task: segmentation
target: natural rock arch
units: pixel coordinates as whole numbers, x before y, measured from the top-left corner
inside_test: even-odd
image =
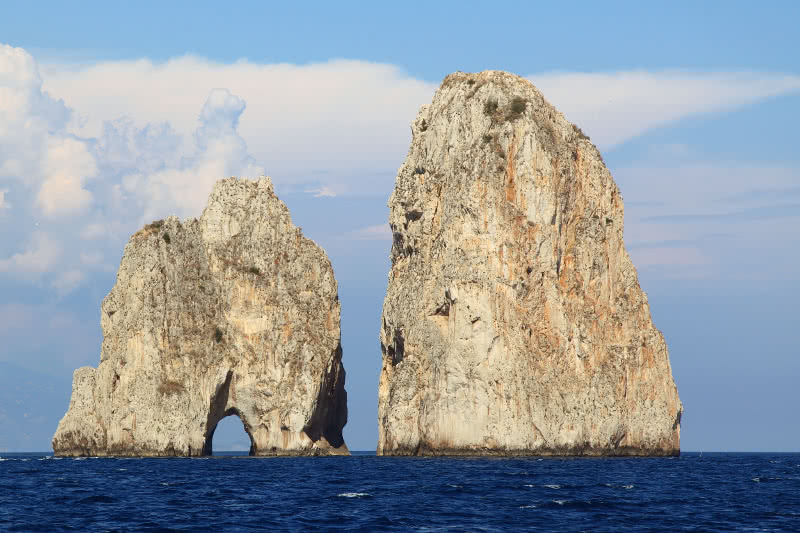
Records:
[[[238,418],[242,424],[244,431],[250,439],[250,444],[249,455],[254,456],[258,454],[257,446],[251,432],[252,426],[247,420],[247,416],[234,406],[229,405],[230,395],[230,384],[233,374],[229,372],[223,385],[217,390],[217,394],[212,400],[209,407],[204,441],[202,455],[209,456],[213,454],[213,438],[219,423],[226,418],[230,416],[234,416]]]
[[[347,420],[345,378],[340,341],[340,306],[332,267],[324,251],[293,225],[287,207],[275,196],[269,178],[254,181],[231,178],[217,182],[202,217],[181,222],[174,216],[148,225],[131,237],[125,249],[114,287],[101,305],[101,323],[104,335],[99,368],[83,367],[75,371],[71,403],[54,436],[53,447],[57,455],[208,455],[216,426],[226,415],[237,414],[250,437],[252,455],[310,455],[348,453],[341,431]]]
[[[248,453],[251,456],[256,456],[258,455],[253,437],[244,425],[244,423],[239,412],[233,409],[232,409],[225,413],[223,417],[216,421],[209,431],[204,444],[202,455],[207,456],[214,455],[214,447],[213,440],[220,423],[231,417],[235,418],[242,424],[244,432],[250,439],[250,447]]]

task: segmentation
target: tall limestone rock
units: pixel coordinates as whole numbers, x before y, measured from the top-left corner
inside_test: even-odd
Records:
[[[237,414],[251,440],[250,455],[307,455],[348,453],[341,434],[347,418],[345,380],[340,343],[340,306],[332,267],[324,251],[293,226],[288,209],[275,195],[269,178],[253,181],[231,178],[218,182],[201,217],[181,222],[174,217],[148,225],[131,237],[125,249],[115,285],[101,305],[101,323],[104,335],[99,368],[83,367],[75,372],[71,403],[54,436],[53,447],[57,455],[197,456],[210,454],[215,426],[225,416]]]
[[[665,339],[652,323],[648,303],[623,243],[623,205],[620,193],[595,146],[526,80],[504,72],[489,71],[476,74],[455,73],[446,78],[430,105],[423,106],[412,126],[413,141],[389,202],[392,232],[391,267],[380,332],[383,360],[379,389],[379,455],[484,454],[665,455],[678,454],[682,406],[672,376]]]

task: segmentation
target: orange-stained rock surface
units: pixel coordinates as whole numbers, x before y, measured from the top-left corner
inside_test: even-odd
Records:
[[[504,72],[488,71],[477,74],[456,73],[446,77],[430,105],[423,106],[413,124],[411,146],[389,202],[393,241],[389,279],[380,335],[384,361],[379,384],[379,454],[416,455],[461,454],[668,455],[679,453],[681,405],[672,375],[665,340],[651,321],[648,303],[623,242],[623,204],[620,193],[599,152],[586,136],[550,105],[529,81]]]

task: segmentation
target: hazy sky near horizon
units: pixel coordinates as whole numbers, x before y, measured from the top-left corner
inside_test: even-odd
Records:
[[[578,3],[565,10],[526,2],[409,2],[394,4],[306,2],[300,7],[262,3],[161,2],[8,4],[0,18],[0,374],[0,451],[49,450],[49,440],[68,405],[72,370],[100,362],[99,304],[113,284],[124,244],[141,224],[170,215],[199,216],[213,183],[221,177],[270,175],[297,226],[329,252],[340,287],[343,344],[350,415],[344,438],[352,450],[374,450],[377,439],[377,381],[381,363],[378,330],[390,248],[386,203],[410,140],[410,123],[447,73],[502,68],[527,77],[598,145],[626,201],[625,241],[649,299],[655,324],[666,335],[674,374],[684,406],[682,445],[683,450],[800,451],[800,349],[794,337],[800,323],[800,157],[798,127],[800,116],[800,2],[739,2],[674,2],[659,8],[637,2]],[[230,417],[215,438],[216,449],[244,443],[241,425]],[[19,402],[11,392],[38,379],[48,390]]]

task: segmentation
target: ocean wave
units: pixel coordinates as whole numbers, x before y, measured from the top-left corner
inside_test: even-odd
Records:
[[[560,489],[561,487],[561,485],[553,484],[547,484],[542,486],[548,488],[553,489]]]
[[[544,519],[551,529],[581,529],[598,533],[617,533],[620,523],[631,523],[647,531],[713,530],[723,524],[728,530],[761,527],[800,532],[800,507],[792,504],[800,497],[800,454],[783,457],[724,454],[700,461],[630,460],[617,458],[535,463],[535,459],[487,460],[482,459],[418,461],[365,457],[350,462],[307,458],[199,463],[145,458],[108,458],[104,461],[51,461],[41,465],[32,463],[48,454],[19,454],[7,452],[0,467],[0,530],[85,530],[89,517],[97,530],[192,529],[215,531],[267,528],[298,531],[330,527],[332,515],[345,527],[367,531],[390,529],[414,531],[462,530],[467,531],[511,531]],[[309,468],[320,472],[309,480]],[[368,480],[381,480],[380,490]],[[779,460],[781,464],[769,465],[767,459]],[[30,459],[31,465],[22,464],[21,459]],[[515,475],[527,469],[528,476]]]
[[[628,490],[633,489],[635,485],[631,484],[620,485],[618,484],[604,483],[604,486],[611,488],[622,488]]]

